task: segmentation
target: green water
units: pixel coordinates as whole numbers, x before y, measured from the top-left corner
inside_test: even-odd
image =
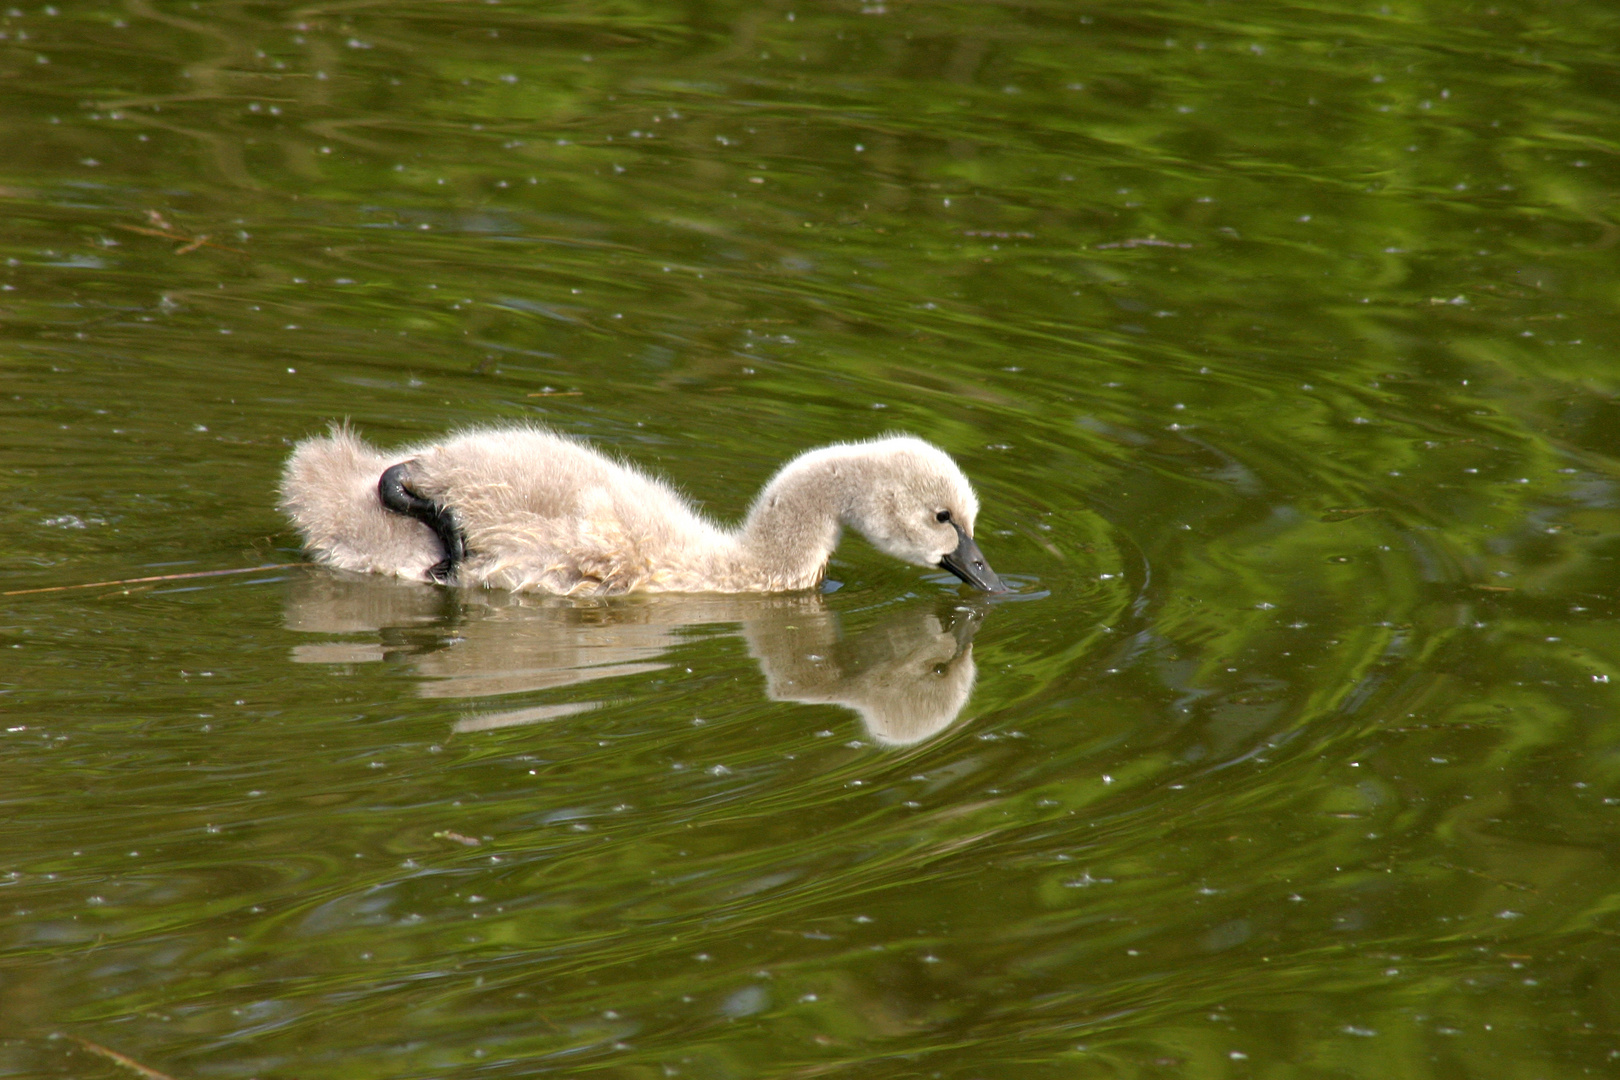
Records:
[[[1620,263],[1620,10],[1609,3],[706,3],[258,3],[65,0],[0,13],[0,473],[6,498],[2,592],[273,564],[259,573],[0,596],[0,1076],[134,1077],[95,1045],[177,1080],[535,1076],[641,1078],[1555,1078],[1620,1075],[1620,566]],[[531,419],[592,440],[672,479],[718,517],[734,519],[779,461],[818,443],[905,429],[949,448],[980,490],[979,543],[1019,593],[990,601],[849,541],[833,562],[837,591],[801,596],[568,602],[356,579],[305,567],[272,495],[289,444],[342,416],[385,445],[476,422]]]

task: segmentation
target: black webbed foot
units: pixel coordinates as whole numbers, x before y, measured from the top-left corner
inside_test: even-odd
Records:
[[[413,518],[429,526],[438,538],[446,556],[427,571],[428,577],[436,583],[446,584],[466,554],[465,537],[452,511],[431,500],[421,497],[408,488],[405,477],[412,462],[407,461],[388,468],[380,475],[378,492],[381,503],[389,511]]]

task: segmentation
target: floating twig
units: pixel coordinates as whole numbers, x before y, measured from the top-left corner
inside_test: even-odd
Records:
[[[527,397],[566,396],[581,396],[584,391],[574,390],[569,391],[552,389],[548,387],[536,392],[529,393]]]
[[[188,235],[181,232],[169,223],[157,210],[147,210],[147,216],[152,227],[144,227],[119,223],[115,223],[114,227],[127,231],[158,237],[178,242],[183,245],[174,252],[177,255],[184,255],[205,246],[219,249],[241,255],[248,255],[245,251],[212,242],[208,235]]]
[[[1130,238],[1120,241],[1110,242],[1092,245],[1094,250],[1117,249],[1130,249],[1140,247],[1157,247],[1187,249],[1194,247],[1193,243],[1166,241],[1153,236],[1139,238]]]
[[[1335,523],[1353,519],[1368,514],[1388,512],[1382,507],[1363,507],[1357,508],[1342,507],[1325,509],[1318,520],[1324,523]]]
[[[467,846],[481,846],[482,840],[448,830],[444,830],[433,833],[434,838],[441,838]]]
[[[1539,889],[1531,884],[1512,881],[1498,878],[1479,870],[1440,859],[1434,859],[1433,864],[1443,868],[1472,875],[1503,888],[1523,892],[1539,893]]]
[[[158,582],[224,576],[315,565],[311,562],[267,564],[253,567],[181,573],[107,581],[6,591],[0,592],[0,596],[12,596],[115,586],[122,586]]]
[[[123,1054],[78,1036],[68,1036],[86,1050],[103,1057],[144,1077],[148,1080],[175,1080],[169,1075],[146,1066]]]

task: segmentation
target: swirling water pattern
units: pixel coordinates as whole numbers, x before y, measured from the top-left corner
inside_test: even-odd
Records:
[[[1620,1054],[1615,1022],[1616,572],[1614,13],[1605,5],[1075,5],[227,4],[74,1],[0,15],[0,110],[11,136],[0,171],[7,569],[0,579],[0,1075],[131,1075],[97,1046],[170,1076],[1545,1077],[1612,1075]],[[383,443],[498,419],[551,423],[668,475],[720,518],[737,515],[777,462],[809,445],[903,428],[948,446],[981,490],[980,544],[1018,593],[991,601],[847,543],[823,595],[572,602],[415,587],[304,568],[272,495],[289,443],[343,416]],[[23,590],[263,565],[259,573],[46,592]]]

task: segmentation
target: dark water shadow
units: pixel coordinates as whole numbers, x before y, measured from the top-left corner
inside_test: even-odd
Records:
[[[664,596],[586,600],[492,592],[456,591],[376,577],[318,572],[300,576],[288,589],[285,620],[291,630],[346,638],[295,645],[290,656],[297,663],[348,664],[400,659],[413,669],[420,697],[477,699],[557,690],[610,678],[650,673],[670,666],[670,651],[688,641],[695,627],[721,627],[739,635],[764,674],[766,695],[773,701],[840,705],[859,714],[874,742],[895,746],[913,745],[944,731],[959,717],[971,695],[977,674],[971,643],[989,605],[954,598],[917,600],[889,610],[858,633],[848,634],[821,594]],[[506,709],[469,711],[453,725],[456,732],[472,732],[539,722],[602,707],[602,700],[581,699]]]

